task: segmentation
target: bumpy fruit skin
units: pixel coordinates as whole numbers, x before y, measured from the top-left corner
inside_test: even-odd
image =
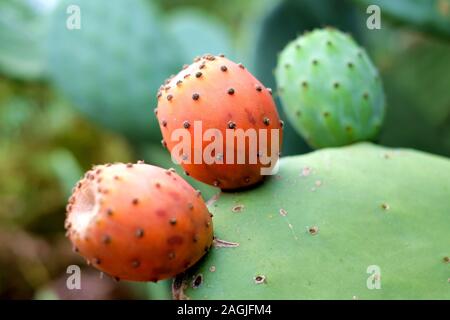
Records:
[[[312,147],[317,148],[339,146],[345,145],[358,141],[372,140],[376,137],[380,129],[384,115],[385,99],[381,80],[376,69],[363,49],[356,44],[351,37],[335,29],[319,29],[304,35],[288,44],[280,55],[276,71],[276,78],[278,89],[284,109],[291,123]]]
[[[357,40],[362,38],[358,36],[361,32],[361,24],[358,13],[359,8],[355,7],[354,4],[346,0],[337,1],[333,0],[304,0],[300,1],[296,0],[285,0],[278,2],[270,9],[257,27],[257,38],[254,46],[253,57],[255,72],[255,76],[262,81],[268,86],[274,88],[276,87],[274,73],[276,66],[279,53],[288,43],[297,37],[297,35],[322,25],[331,25],[342,30],[350,31]],[[277,104],[281,119],[286,120],[283,135],[283,156],[302,154],[312,151],[306,143],[299,135],[287,119],[286,115],[277,99],[279,96],[275,94],[275,100]]]
[[[256,149],[254,153],[262,152],[270,157],[272,145],[277,146],[274,158],[278,160],[278,154],[281,148],[283,124],[279,117],[272,96],[271,89],[266,88],[241,64],[237,64],[221,56],[206,55],[195,59],[193,64],[184,67],[182,71],[175,76],[167,80],[158,93],[158,106],[155,111],[158,119],[164,140],[163,144],[171,151],[178,144],[179,140],[172,141],[171,136],[174,130],[181,129],[188,130],[191,138],[189,160],[183,159],[184,154],[172,154],[182,165],[187,174],[205,183],[219,187],[223,190],[227,190],[250,186],[262,181],[261,168],[270,166],[262,163],[258,157],[256,163],[251,163],[249,155],[248,140],[244,150],[237,148],[238,138],[234,138],[234,148],[229,147],[235,160],[233,164],[227,164],[227,155],[226,130],[243,130],[254,129],[258,134],[260,129],[267,129],[266,147]],[[196,152],[204,152],[210,141],[203,141],[201,135],[208,129],[218,129],[223,137],[223,148],[224,154],[215,154],[219,162],[207,164],[202,156],[201,163],[194,163],[194,156]],[[237,163],[237,155],[245,151],[245,163],[241,164]],[[278,140],[272,142],[272,133],[274,129],[278,130]],[[197,133],[194,129],[194,123],[201,123],[202,131]],[[195,141],[200,141],[197,147]]]
[[[166,170],[139,162],[138,164],[120,164],[96,166],[77,184],[67,206],[66,229],[75,249],[95,267],[119,279],[138,281],[156,281],[172,277],[185,270],[199,260],[211,246],[213,237],[213,229],[211,216],[200,194],[172,170]]]

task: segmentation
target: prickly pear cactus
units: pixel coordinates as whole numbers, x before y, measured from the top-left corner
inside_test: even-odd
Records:
[[[390,0],[355,0],[366,8],[370,5],[376,5],[380,7],[381,16],[385,15],[393,20],[402,22],[412,26],[418,29],[447,39],[450,35],[450,0],[429,0],[425,1],[409,0],[398,0],[394,1]]]
[[[76,108],[92,120],[106,127],[124,134],[129,138],[137,141],[160,140],[160,135],[156,120],[149,105],[156,102],[156,92],[161,82],[169,75],[178,69],[182,60],[177,55],[179,51],[168,35],[160,19],[158,11],[148,3],[142,0],[134,0],[130,1],[114,0],[108,2],[84,0],[63,0],[55,11],[49,34],[49,68],[53,82],[74,104]],[[70,16],[66,11],[70,5],[77,5],[80,10],[80,29],[69,29],[65,26]]]
[[[167,170],[140,162],[136,164],[116,163],[96,166],[91,170],[77,183],[69,200],[65,225],[68,236],[77,252],[96,268],[116,278],[134,281],[157,281],[173,277],[197,262],[211,248],[213,237],[213,228],[211,216],[199,191],[195,190],[173,170]]]
[[[261,21],[257,30],[253,59],[254,63],[255,76],[267,86],[276,89],[274,70],[276,66],[279,52],[291,41],[303,32],[327,25],[333,26],[352,34],[359,43],[363,41],[361,26],[365,26],[366,14],[361,14],[360,10],[347,0],[336,1],[332,0],[284,0],[276,4]],[[289,122],[279,102],[277,91],[274,91],[281,118],[285,121],[283,155],[291,155],[305,153],[311,151],[307,144],[298,134]]]
[[[259,82],[242,64],[235,63],[223,56],[207,55],[197,58],[164,84],[158,94],[158,106],[155,111],[164,140],[163,143],[174,157],[182,166],[188,175],[207,184],[226,190],[234,190],[260,183],[264,178],[263,169],[271,170],[268,163],[257,161],[248,161],[244,163],[235,163],[232,159],[238,159],[240,153],[248,154],[254,152],[256,160],[258,152],[240,148],[236,142],[228,144],[226,140],[220,143],[220,147],[228,152],[222,156],[221,161],[209,163],[193,161],[193,155],[198,151],[203,154],[208,151],[204,145],[197,146],[193,141],[203,138],[196,128],[199,122],[204,130],[215,130],[225,137],[228,130],[268,130],[266,143],[270,151],[271,164],[275,166],[278,156],[278,151],[282,144],[282,133],[283,123],[279,118],[272,96],[272,91]],[[186,130],[192,137],[191,144],[187,146],[188,151],[183,151],[182,155],[177,153],[177,145],[173,138],[178,130]],[[259,147],[260,152],[267,153],[265,147]]]
[[[147,163],[164,168],[174,168],[180,176],[181,176],[195,189],[200,190],[204,199],[209,199],[215,195],[220,189],[206,184],[199,181],[187,175],[181,166],[174,163],[171,158],[171,154],[164,148],[160,145],[152,144],[142,145],[138,150],[138,154],[142,156],[142,158],[146,160]]]
[[[449,299],[450,251],[450,160],[441,157],[406,149],[391,149],[363,143],[341,148],[320,150],[303,156],[287,157],[281,160],[279,173],[255,189],[238,193],[222,193],[209,209],[214,215],[216,245],[201,262],[175,281],[175,293],[178,298],[188,297],[192,299]]]
[[[363,49],[357,45],[351,37],[335,29],[319,29],[302,36],[288,44],[281,54],[278,63],[275,74],[279,91],[284,109],[291,123],[312,147],[319,148],[346,145],[357,141],[370,140],[376,137],[380,129],[384,114],[384,93],[378,72]]]

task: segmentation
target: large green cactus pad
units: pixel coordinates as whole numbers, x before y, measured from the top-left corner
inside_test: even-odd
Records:
[[[185,62],[189,62],[197,56],[200,56],[206,53],[219,54],[223,53],[228,56],[233,53],[232,51],[231,38],[227,28],[219,19],[201,10],[189,8],[181,8],[171,12],[166,21],[167,27],[172,36],[180,46],[180,50],[185,58]]]
[[[239,193],[222,193],[210,209],[214,216],[215,235],[218,239],[238,243],[238,247],[216,247],[196,266],[184,276],[184,295],[193,299],[450,299],[450,266],[448,259],[450,252],[450,161],[441,157],[406,149],[389,149],[364,143],[336,149],[325,149],[301,156],[283,158],[279,173],[257,188]],[[367,268],[374,265],[380,268],[381,289],[369,289]]]
[[[28,80],[34,80],[42,77],[45,72],[45,55],[43,45],[48,25],[49,9],[45,2],[39,7],[31,1],[21,0],[4,0],[0,2],[0,73],[19,79]]]
[[[156,104],[156,91],[166,77],[176,72],[182,64],[182,59],[176,45],[167,31],[156,7],[142,0],[123,1],[113,0],[107,2],[84,0],[63,0],[54,12],[49,35],[49,71],[54,84],[73,102],[76,108],[94,122],[121,133],[134,141],[160,140],[160,131],[152,110]],[[81,29],[72,29],[65,27],[71,15],[66,12],[70,4],[78,6],[80,13]]]

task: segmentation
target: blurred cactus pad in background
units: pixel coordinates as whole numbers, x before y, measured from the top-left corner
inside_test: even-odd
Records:
[[[450,184],[450,0],[373,0],[227,0],[157,0],[1,0],[0,11],[0,299],[56,299],[171,298],[170,281],[151,283],[116,282],[86,265],[72,250],[63,230],[65,205],[77,180],[95,164],[142,161],[182,172],[161,144],[161,134],[154,112],[159,86],[199,54],[222,54],[242,64],[266,86],[270,87],[285,128],[280,172],[258,187],[241,192],[225,193],[185,176],[194,189],[200,189],[214,216],[215,235],[221,240],[240,244],[234,248],[214,247],[200,262],[175,280],[175,296],[203,299],[260,298],[327,298],[350,299],[428,298],[449,299]],[[71,293],[65,286],[67,266],[75,264],[82,268],[82,289]],[[367,266],[379,263],[383,273],[383,290],[367,290]],[[380,7],[381,29],[368,29],[368,5]],[[347,62],[347,55],[360,47],[364,59]],[[317,58],[322,69],[307,68],[305,62]],[[308,42],[302,54],[295,50],[302,38]],[[330,38],[340,53],[335,55],[326,45]],[[305,95],[303,81],[315,95]],[[320,37],[310,39],[312,30],[318,30]],[[348,125],[358,130],[349,134]],[[325,113],[340,119],[324,118]]]
[[[150,3],[143,0],[135,0],[130,2],[119,0],[109,1],[106,9],[103,1],[79,0],[77,1],[61,1],[54,14],[49,32],[48,59],[50,77],[57,88],[71,100],[76,108],[90,119],[112,130],[122,133],[132,141],[160,141],[160,136],[158,127],[150,106],[156,104],[156,90],[167,76],[176,72],[182,62],[193,59],[195,53],[207,50],[229,51],[230,40],[221,23],[212,18],[204,20],[201,12],[182,10],[175,12],[165,22],[159,9]],[[83,10],[81,30],[75,30],[64,28],[67,18],[66,8],[70,5],[76,5]]]

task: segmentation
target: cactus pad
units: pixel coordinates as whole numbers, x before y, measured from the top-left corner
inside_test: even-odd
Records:
[[[441,157],[406,149],[390,149],[362,143],[337,149],[325,149],[301,156],[282,158],[279,173],[255,189],[239,193],[222,193],[215,203],[210,204],[210,211],[214,214],[215,236],[219,239],[240,244],[236,247],[225,247],[219,242],[201,262],[189,270],[183,280],[177,279],[177,288],[184,288],[184,294],[191,299],[450,299],[449,287],[450,267],[449,261],[450,225],[450,161]],[[368,267],[377,265],[381,273],[381,289],[368,289],[367,284],[369,278]]]
[[[168,35],[156,9],[148,3],[142,0],[123,1],[119,0],[108,1],[107,5],[101,1],[75,0],[61,2],[55,11],[49,34],[49,66],[51,77],[56,86],[73,102],[76,108],[93,121],[122,134],[135,141],[161,140],[156,121],[149,105],[156,104],[156,91],[165,77],[178,69],[182,59],[178,57],[177,47]],[[77,5],[80,10],[81,29],[68,29],[65,24],[70,15],[66,11],[69,5]]]

